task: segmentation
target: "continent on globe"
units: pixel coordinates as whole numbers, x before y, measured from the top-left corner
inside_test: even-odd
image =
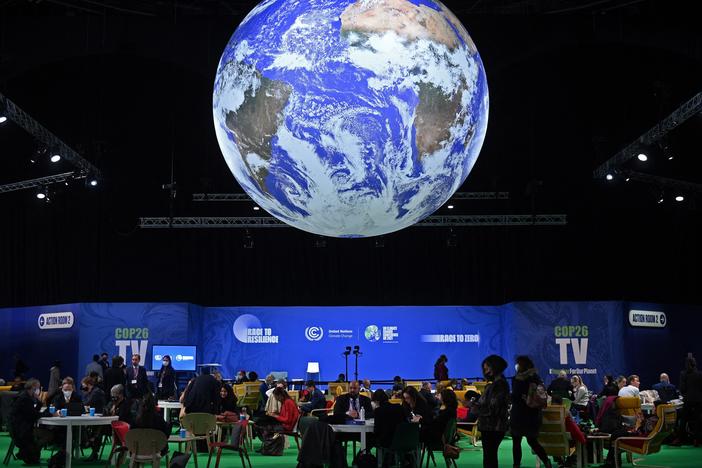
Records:
[[[213,95],[213,114],[217,138],[228,166],[242,188],[258,205],[283,222],[308,232],[335,237],[362,237],[386,234],[416,224],[442,206],[465,181],[480,152],[487,126],[489,97],[484,68],[475,44],[457,17],[438,0],[266,0],[254,8],[234,32],[219,61]]]

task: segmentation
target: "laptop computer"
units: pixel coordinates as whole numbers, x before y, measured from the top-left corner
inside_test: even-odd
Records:
[[[81,416],[84,412],[84,407],[82,403],[80,402],[69,402],[67,406],[67,415],[70,416]]]

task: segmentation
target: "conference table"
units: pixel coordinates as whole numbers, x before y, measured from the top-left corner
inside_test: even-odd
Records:
[[[71,468],[73,452],[73,428],[79,427],[78,438],[80,443],[80,426],[111,425],[112,422],[118,420],[118,416],[107,416],[95,415],[97,416],[81,415],[83,416],[47,417],[43,417],[39,419],[38,423],[47,426],[61,426],[66,427],[66,453],[65,468]]]
[[[334,432],[345,433],[356,433],[360,434],[360,450],[365,450],[367,443],[367,434],[374,431],[374,419],[369,419],[365,421],[365,424],[334,424],[330,425],[330,426]]]
[[[170,420],[170,411],[174,409],[180,411],[182,404],[178,401],[159,400],[157,406],[163,409],[164,420],[168,423]]]

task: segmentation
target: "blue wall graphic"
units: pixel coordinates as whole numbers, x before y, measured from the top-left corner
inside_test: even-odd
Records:
[[[408,379],[432,378],[434,361],[442,353],[449,357],[450,376],[479,377],[481,359],[492,353],[500,354],[510,361],[518,354],[531,355],[545,380],[550,381],[548,373],[561,369],[581,374],[589,387],[599,390],[604,373],[640,374],[644,387],[652,385],[660,372],[668,372],[675,383],[685,353],[699,351],[700,307],[614,302],[520,302],[492,307],[455,306],[335,307],[205,307],[182,303],[103,303],[0,309],[0,377],[11,379],[15,355],[19,355],[30,367],[29,374],[46,382],[51,362],[56,359],[63,361],[63,374],[81,377],[93,353],[121,354],[126,357],[136,352],[142,354],[142,362],[150,368],[153,345],[197,345],[199,362],[217,362],[222,364],[225,377],[232,377],[238,369],[255,370],[262,376],[271,371],[285,371],[293,378],[305,378],[307,361],[320,362],[321,380],[334,380],[344,369],[343,351],[346,346],[360,345],[359,377],[378,380],[400,375]],[[669,317],[665,328],[632,328],[627,321],[629,308],[664,311]],[[349,357],[349,375],[353,376],[353,356]],[[514,375],[511,366],[506,375]]]

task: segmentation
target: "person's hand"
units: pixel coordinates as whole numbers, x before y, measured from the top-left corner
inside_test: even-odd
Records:
[[[421,415],[414,415],[411,420],[411,422],[415,423],[419,423],[421,421],[422,417]]]
[[[348,416],[354,419],[357,419],[359,415],[358,416],[358,412],[354,410],[351,410],[347,412],[347,414]]]

